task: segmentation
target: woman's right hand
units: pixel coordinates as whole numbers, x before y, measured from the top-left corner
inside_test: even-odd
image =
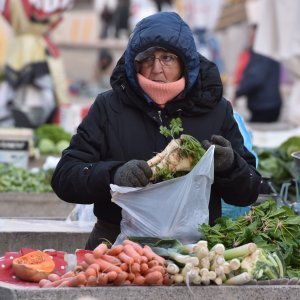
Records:
[[[150,181],[150,179],[152,176],[152,171],[146,161],[142,160],[130,160],[122,166],[118,168],[114,176],[114,182],[115,184],[120,186],[137,187],[143,187],[147,185]]]

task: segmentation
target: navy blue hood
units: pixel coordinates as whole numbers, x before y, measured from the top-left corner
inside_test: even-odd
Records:
[[[131,35],[125,54],[125,68],[126,74],[131,85],[135,88],[137,88],[136,72],[134,66],[134,59],[137,54],[151,47],[159,46],[167,49],[179,56],[183,63],[184,73],[186,80],[186,91],[189,91],[196,81],[200,70],[200,63],[199,54],[197,51],[192,32],[188,25],[184,22],[178,14],[173,12],[160,12],[145,18],[138,23]]]

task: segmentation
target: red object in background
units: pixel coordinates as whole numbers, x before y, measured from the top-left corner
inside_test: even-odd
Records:
[[[91,250],[77,249],[75,253],[77,260],[78,263],[82,262],[85,254],[88,253],[92,253],[92,251]]]
[[[84,119],[88,112],[90,108],[90,106],[86,106],[82,108],[81,113],[81,118]]]
[[[91,106],[91,104],[80,105],[78,104],[64,104],[66,105],[62,105],[57,109],[52,121],[52,122],[56,124],[63,125],[67,122],[69,126],[70,125],[68,121],[68,119],[77,120],[83,120],[87,114]],[[74,124],[73,128],[74,127],[80,125],[79,124]]]
[[[248,50],[244,50],[239,56],[237,63],[237,65],[234,72],[234,79],[233,77],[234,83],[235,85],[239,85],[239,84],[241,80],[245,69],[249,61],[250,57],[250,51]]]

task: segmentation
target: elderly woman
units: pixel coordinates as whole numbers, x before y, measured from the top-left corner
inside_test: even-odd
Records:
[[[159,126],[168,125],[171,119],[181,117],[184,133],[191,135],[201,142],[206,149],[212,144],[215,144],[215,178],[212,187],[209,208],[211,225],[221,214],[221,198],[228,203],[240,206],[247,206],[257,199],[261,183],[261,177],[255,168],[255,157],[243,146],[243,139],[233,115],[231,104],[222,97],[222,85],[217,67],[197,52],[190,27],[174,12],[160,12],[145,18],[138,23],[132,34],[124,54],[117,63],[111,78],[112,89],[99,95],[71,141],[70,146],[64,151],[53,176],[52,187],[60,198],[68,202],[86,204],[94,204],[94,213],[98,220],[86,245],[86,249],[94,249],[104,238],[113,242],[120,232],[121,208],[111,202],[110,184],[138,187],[148,185],[152,173],[146,161],[165,148],[170,141],[160,133]]]

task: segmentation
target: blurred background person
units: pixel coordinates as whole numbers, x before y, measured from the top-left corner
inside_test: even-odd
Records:
[[[14,0],[6,0],[1,3],[0,11],[4,17],[9,22],[15,34],[9,42],[4,71],[4,75],[7,86],[7,90],[5,95],[5,99],[0,99],[9,105],[14,123],[15,127],[25,127],[34,128],[46,122],[51,122],[57,108],[61,104],[68,103],[67,85],[63,65],[57,49],[50,39],[49,33],[62,19],[62,13],[71,8],[73,4],[72,0],[59,2],[47,1],[40,2],[27,0],[22,1]]]
[[[241,54],[235,74],[235,82],[237,86],[235,93],[235,98],[234,102],[239,98],[243,96],[247,97],[247,106],[251,114],[249,122],[275,122],[279,120],[282,103],[282,100],[280,88],[280,63],[266,56],[260,54],[253,51],[253,43],[255,39],[256,25],[250,25],[249,30],[249,43],[245,50]]]
[[[109,89],[110,87],[110,78],[112,70],[112,65],[114,60],[111,51],[108,50],[110,49],[103,48],[99,50],[99,54],[97,62],[96,74],[96,78],[98,78],[98,82],[100,86],[101,89]]]
[[[119,39],[121,32],[124,33],[129,36],[130,32],[129,26],[130,6],[131,5],[130,0],[118,0],[116,8],[114,12],[114,18],[113,16],[115,28],[115,37]]]
[[[106,2],[101,12],[100,13],[100,19],[101,25],[100,38],[107,38],[109,35],[113,20],[113,12],[110,8]]]
[[[225,69],[223,61],[221,56],[220,49],[221,51],[219,42],[214,33],[214,30],[220,16],[222,10],[223,0],[196,0],[198,1],[190,0],[184,0],[182,3],[183,6],[184,18],[191,28],[192,29],[196,45],[198,52],[202,55],[213,61],[217,66],[221,74],[222,80],[224,77]]]
[[[162,11],[169,8],[173,5],[173,0],[152,0],[154,1],[156,5],[157,11]]]
[[[261,0],[259,1],[261,13],[259,17],[256,37],[254,45],[254,50],[258,53],[273,58],[281,63],[292,79],[286,99],[286,113],[288,122],[289,122],[296,126],[300,126],[300,110],[299,106],[300,92],[300,32],[298,29],[300,25],[300,1],[290,0],[280,1],[282,0]]]

